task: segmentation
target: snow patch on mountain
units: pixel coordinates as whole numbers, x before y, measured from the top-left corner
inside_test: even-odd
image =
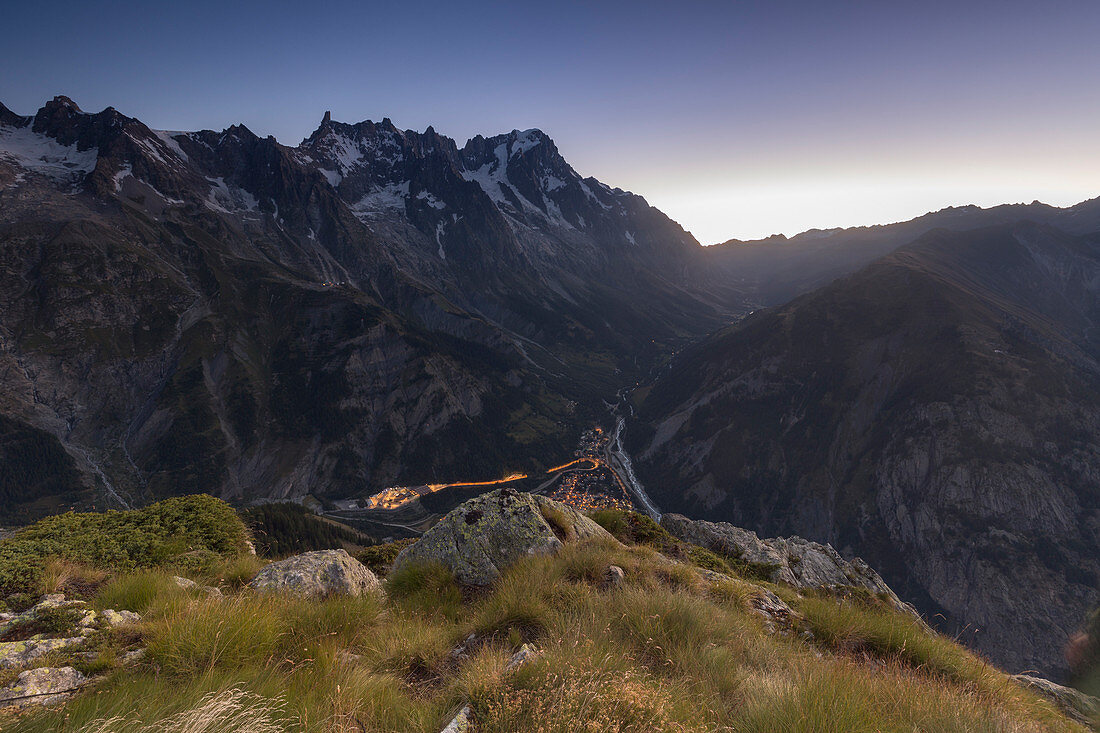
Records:
[[[606,204],[592,191],[587,182],[588,181],[581,180],[579,184],[582,191],[586,196],[606,211],[611,209],[612,207]]]
[[[542,140],[542,133],[536,129],[529,129],[524,131],[516,133],[516,137],[513,143],[511,153],[511,157],[519,156],[540,144]]]
[[[245,212],[255,212],[259,210],[259,202],[251,193],[238,187],[228,185],[223,177],[212,179],[207,179],[212,185],[210,192],[205,203],[209,208],[229,214]]]
[[[565,228],[572,229],[576,229],[564,216],[559,206],[551,199],[544,195],[543,200],[547,212],[546,217],[552,223]]]
[[[188,133],[173,131],[151,130],[169,150],[185,162],[189,162],[189,158],[179,145],[175,137],[180,136],[186,136]]]
[[[127,136],[150,157],[165,166],[182,168],[187,159],[175,142],[170,146],[161,139],[159,135],[153,139],[141,138],[127,131]],[[174,155],[176,150],[179,150],[179,158]],[[158,150],[158,144],[164,147]]]
[[[47,136],[35,133],[29,126],[21,128],[0,126],[0,157],[15,163],[26,169],[45,175],[55,180],[71,182],[82,178],[94,169],[98,158],[98,148],[92,148],[80,152],[75,145],[66,146]]]
[[[113,180],[116,192],[122,192],[123,182],[127,177],[132,176],[132,169],[131,165],[127,164],[121,167],[113,176]]]
[[[446,223],[440,220],[436,227],[435,235],[438,247],[438,254],[442,260],[446,261],[446,255],[442,243],[441,238]]]
[[[505,187],[520,203],[524,210],[543,215],[542,210],[522,196],[508,181],[508,143],[502,143],[494,149],[495,160],[488,162],[475,171],[463,170],[462,175],[466,180],[477,182],[502,213],[515,208],[504,193]]]
[[[345,175],[361,162],[363,158],[362,151],[358,142],[342,135],[333,134],[326,139],[327,151],[334,160],[337,166],[337,170],[341,175]]]
[[[409,180],[401,183],[388,184],[363,196],[358,202],[351,206],[352,212],[362,221],[380,216],[391,215],[396,212],[404,212],[405,202],[409,195]]]
[[[422,190],[417,194],[416,198],[424,201],[433,208],[441,210],[446,208],[446,203],[438,199],[430,192],[426,190]]]
[[[566,182],[558,178],[552,174],[545,174],[541,179],[542,188],[547,192],[551,192],[563,188],[567,185]]]

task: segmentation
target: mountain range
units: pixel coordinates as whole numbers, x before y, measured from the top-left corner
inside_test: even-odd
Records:
[[[540,471],[570,455],[580,431],[608,418],[607,406],[630,392],[627,437],[641,477],[661,508],[830,543],[868,559],[904,599],[1005,666],[1058,672],[1063,639],[1096,596],[1097,578],[1097,319],[1099,200],[1064,209],[1038,204],[945,209],[907,222],[706,246],[640,197],[578,174],[541,130],[517,131],[458,143],[434,131],[400,130],[389,121],[345,124],[325,115],[317,129],[294,148],[236,125],[220,131],[160,132],[111,108],[93,114],[58,96],[29,117],[0,108],[0,522],[17,523],[70,507],[139,506],[165,496],[202,491],[240,502],[358,496],[392,486]]]

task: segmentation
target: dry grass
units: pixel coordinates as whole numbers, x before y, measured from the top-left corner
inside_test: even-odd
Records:
[[[200,598],[166,586],[162,577],[148,574],[117,578],[102,589],[100,598],[137,598],[147,611],[139,631],[150,651],[144,666],[113,671],[94,693],[80,696],[62,712],[41,712],[12,722],[4,731],[293,731],[439,731],[466,700],[472,704],[478,731],[925,731],[1079,731],[1045,703],[947,639],[929,636],[900,616],[886,610],[788,594],[816,635],[812,645],[793,637],[769,636],[748,605],[758,587],[746,580],[707,581],[697,571],[669,565],[648,548],[589,542],[569,544],[555,557],[530,557],[513,566],[489,592],[465,596],[442,568],[407,569],[387,579],[387,600],[336,598],[320,601],[239,592],[224,599]],[[520,669],[505,673],[505,661],[522,642],[534,642],[542,654]],[[626,580],[613,590],[599,584],[608,564],[623,567]],[[462,656],[451,652],[472,632],[478,639]]]
[[[85,598],[90,596],[109,578],[106,571],[63,559],[56,558],[45,561],[39,580],[39,594],[65,593],[72,598]]]
[[[195,706],[173,716],[150,723],[135,722],[119,716],[93,721],[79,729],[84,733],[279,733],[286,730],[286,720],[282,713],[282,702],[277,699],[270,699],[244,691],[238,687],[233,687],[206,696]]]

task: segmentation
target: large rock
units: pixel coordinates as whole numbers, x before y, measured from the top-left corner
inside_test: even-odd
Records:
[[[86,639],[82,636],[65,638],[49,639],[35,639],[0,643],[0,669],[22,667],[51,652],[70,648],[83,644]]]
[[[768,572],[770,581],[805,589],[830,589],[848,587],[863,588],[890,601],[895,608],[920,618],[912,605],[903,602],[871,567],[859,557],[847,561],[830,545],[810,541],[800,537],[761,539],[753,532],[724,522],[715,523],[702,520],[692,520],[680,514],[664,514],[661,519],[661,525],[676,538],[754,564]]]
[[[309,552],[272,563],[263,568],[251,582],[251,587],[261,591],[287,591],[309,596],[324,597],[335,595],[350,595],[357,596],[366,593],[383,591],[380,582],[374,573],[344,550],[340,549]]]
[[[472,586],[486,586],[492,584],[507,567],[525,556],[556,553],[564,542],[596,537],[615,540],[607,531],[572,508],[542,496],[519,492],[505,488],[487,493],[466,502],[448,514],[418,541],[403,550],[395,560],[394,570],[416,563],[439,563],[449,568],[460,583]]]
[[[45,667],[25,671],[20,674],[17,681],[0,690],[0,707],[21,707],[59,702],[65,699],[88,681],[83,674],[71,667],[51,668]]]
[[[1074,689],[1057,684],[1044,678],[1023,674],[1012,676],[1015,681],[1050,700],[1069,717],[1086,725],[1092,725],[1100,714],[1100,699],[1086,694]]]

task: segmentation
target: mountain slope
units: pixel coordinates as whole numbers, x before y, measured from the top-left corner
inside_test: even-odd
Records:
[[[1100,240],[1028,223],[957,233],[937,230],[850,276],[774,310],[761,311],[685,353],[650,390],[640,414],[651,427],[634,435],[640,473],[661,507],[725,519],[771,534],[799,533],[863,555],[908,600],[1008,668],[1062,671],[1061,648],[1095,597],[1100,574],[1100,330]]]
[[[962,231],[1025,221],[1050,224],[1071,234],[1087,234],[1100,230],[1100,199],[1093,199],[1067,208],[1059,208],[1036,202],[1029,204],[1011,204],[985,208],[974,206],[951,207],[906,221],[886,225],[807,231],[790,238],[778,235],[761,240],[748,241],[732,240],[707,248],[708,261],[715,274],[745,301],[758,307],[778,305],[857,270],[936,229]]]
[[[184,134],[156,131],[110,108],[92,115],[60,96],[27,118],[0,107],[0,411],[0,446],[35,444],[54,464],[31,482],[46,491],[19,491],[0,512],[36,514],[81,500],[61,478],[77,471],[115,505],[195,490],[244,499],[350,495],[401,482],[493,477],[503,471],[554,460],[568,452],[588,411],[677,344],[721,324],[727,312],[693,277],[703,248],[641,198],[578,176],[538,131],[475,139],[462,149],[430,129],[422,134],[371,123],[344,125],[327,119],[297,149],[258,137],[242,126]],[[5,448],[0,455],[7,467],[25,459],[25,452]]]

